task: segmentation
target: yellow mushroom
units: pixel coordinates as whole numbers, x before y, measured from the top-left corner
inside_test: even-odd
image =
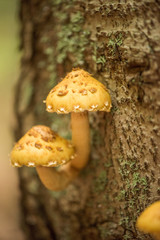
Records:
[[[68,141],[64,139],[59,136],[48,127],[42,125],[38,125],[31,128],[15,145],[11,153],[11,164],[16,167],[26,166],[31,167],[35,167],[41,180],[45,186],[49,189],[54,190],[59,190],[63,189],[77,176],[78,172],[77,170],[71,167],[65,167],[61,166],[72,160],[75,156],[75,150],[72,144]],[[56,167],[59,166],[58,170],[52,167]]]
[[[160,201],[158,201],[152,204],[144,210],[138,218],[137,221],[136,225],[139,230],[145,232],[143,233],[148,233],[152,235],[156,240],[160,240]]]
[[[82,69],[77,68],[72,70],[72,72],[68,73],[66,77],[56,86],[50,91],[45,102],[46,102],[46,110],[49,112],[56,112],[59,114],[66,114],[71,113],[72,142],[76,148],[77,156],[70,163],[73,167],[80,170],[87,164],[89,158],[90,148],[90,133],[89,126],[88,111],[94,112],[95,111],[104,111],[109,112],[111,108],[111,99],[108,91],[105,86],[94,78],[87,72]]]

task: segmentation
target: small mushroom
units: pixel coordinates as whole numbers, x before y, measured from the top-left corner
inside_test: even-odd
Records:
[[[60,190],[66,187],[69,183],[71,181],[76,177],[79,172],[71,167],[63,167],[62,165],[67,163],[72,160],[72,159],[75,154],[74,146],[70,144],[70,142],[64,139],[59,136],[48,127],[42,125],[38,125],[31,128],[15,145],[11,153],[11,164],[15,167],[27,166],[30,167],[35,167],[41,180],[46,187],[51,190]],[[52,167],[56,167],[59,166],[58,170]]]
[[[82,69],[77,68],[72,70],[56,87],[51,90],[46,99],[46,110],[50,112],[57,112],[62,114],[71,113],[72,141],[76,149],[77,155],[70,163],[75,169],[82,169],[87,163],[89,158],[90,148],[90,133],[89,126],[88,111],[104,111],[109,112],[111,108],[111,99],[107,89],[106,90],[105,86],[94,78],[87,72]],[[65,111],[59,111],[59,109],[63,109],[64,107]],[[67,92],[65,87],[67,84]],[[65,93],[66,94],[60,94],[58,93]]]
[[[53,160],[57,162],[57,166],[63,164],[62,160],[66,159],[66,162],[70,161],[72,155],[74,155],[74,147],[68,148],[69,143],[70,142],[64,139],[59,136],[48,127],[42,125],[38,125],[31,128],[15,145],[11,153],[11,161],[12,165],[19,164],[21,167],[22,165],[29,166],[27,165],[34,166],[47,166],[49,162]]]
[[[160,201],[158,201],[152,204],[144,210],[138,218],[137,221],[136,225],[139,230],[144,232],[145,233],[151,234],[156,240],[160,240]]]

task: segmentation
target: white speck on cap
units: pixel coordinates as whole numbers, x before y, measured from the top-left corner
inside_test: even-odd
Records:
[[[34,168],[35,165],[36,164],[32,162],[28,162],[28,166],[33,166]]]
[[[18,163],[16,161],[13,165],[16,167],[20,167],[22,166]]]
[[[79,107],[81,106],[78,105],[74,106],[75,111],[76,110],[80,108]]]
[[[52,108],[52,105],[48,105],[47,108],[49,110],[53,109]]]

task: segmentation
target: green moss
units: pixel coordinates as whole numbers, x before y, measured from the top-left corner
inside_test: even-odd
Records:
[[[116,52],[119,46],[120,47],[123,43],[122,35],[120,32],[117,37],[113,37],[109,39],[108,45],[107,45],[111,54],[114,55],[115,55]]]
[[[89,34],[84,31],[81,30],[82,27],[80,22],[80,25],[70,22],[70,23],[66,25],[61,27],[61,31],[57,34],[58,36],[58,41],[57,48],[58,52],[57,61],[58,63],[62,63],[67,58],[69,53],[72,53],[73,59],[74,57],[74,61],[73,65],[75,66],[82,65],[84,64],[84,54],[85,48],[88,43],[88,39],[87,37],[88,35]]]
[[[48,36],[43,36],[42,38],[41,36],[40,42],[43,43],[47,43],[49,39]]]
[[[106,63],[106,57],[103,55],[101,56],[96,59],[96,63],[99,64],[100,64],[104,67]]]
[[[93,61],[97,64],[101,64],[102,68],[105,67],[107,62],[106,57],[104,54],[100,55],[99,54],[99,49],[103,48],[103,46],[99,46],[99,43],[97,42],[93,42],[91,43],[92,49],[92,57]]]
[[[47,59],[46,61],[42,61],[38,63],[38,67],[41,68],[47,67],[46,68],[46,69],[49,73],[49,78],[47,84],[47,89],[49,90],[55,86],[57,82],[56,79],[57,75],[56,74],[56,67],[55,56],[55,52],[53,48],[53,47],[50,42],[51,42],[49,37],[47,36],[42,36],[41,38],[41,42],[46,45],[46,43],[48,47],[44,47],[44,53]]]
[[[104,163],[104,167],[107,168],[109,168],[113,166],[113,163],[110,161],[106,163]]]
[[[70,1],[69,4],[64,1],[58,1],[58,3],[53,2],[53,14],[54,16],[57,20],[57,38],[58,36],[57,43],[56,52],[57,56],[56,58],[56,62],[62,64],[67,58],[71,58],[73,63],[73,66],[79,66],[84,64],[84,52],[88,43],[89,43],[89,38],[90,32],[86,30],[83,29],[84,19],[84,15],[79,11],[75,11],[74,8],[74,2],[76,1]]]
[[[126,233],[125,234],[123,237],[124,240],[130,240],[128,239],[132,240],[131,239],[133,240],[133,237],[131,233],[128,232]]]
[[[132,228],[135,224],[137,218],[138,212],[141,210],[137,207],[139,206],[139,201],[137,204],[137,199],[142,200],[145,205],[146,193],[149,189],[147,178],[139,173],[139,166],[135,160],[131,159],[125,159],[122,157],[118,159],[117,159],[119,163],[119,171],[120,175],[123,180],[123,185],[121,188],[117,197],[117,200],[123,202],[123,205],[124,204],[122,209],[125,209],[124,208],[128,210],[128,214],[129,215],[125,216],[123,211],[121,212],[120,225],[121,225],[126,229],[132,229]],[[127,238],[127,233],[126,235],[126,239],[132,239],[132,237]],[[129,222],[128,219],[132,219]],[[134,210],[137,209],[137,211]]]
[[[102,225],[98,226],[98,229],[100,233],[100,236],[102,240],[105,240],[108,235],[108,231],[106,227],[104,226],[100,226]]]
[[[71,18],[71,23],[74,23],[79,24],[84,22],[84,19],[81,13],[82,12],[75,12],[77,13],[72,13]],[[81,30],[81,29],[80,28],[80,30]]]
[[[66,191],[64,190],[62,191],[57,192],[55,191],[49,191],[49,192],[51,196],[52,197],[56,199],[58,199],[65,195],[66,193]]]
[[[51,47],[47,47],[49,48],[46,48],[44,52],[46,55],[50,55],[53,54],[53,49]]]
[[[118,111],[118,107],[113,105],[111,109],[111,113],[113,114]]]
[[[54,6],[58,6],[62,4],[65,4],[66,6],[65,5],[66,8],[74,3],[76,0],[71,0],[67,1],[67,5],[66,3],[66,0],[51,0],[51,1]]]
[[[63,2],[65,1],[61,0],[52,0],[52,1],[54,5],[58,5],[62,3]]]
[[[125,217],[122,217],[120,221],[120,225],[128,225],[129,221],[130,221],[129,216]]]
[[[104,191],[105,188],[108,181],[106,171],[103,170],[95,180],[94,183],[94,191],[99,193],[100,192]]]
[[[51,64],[49,65],[48,65],[47,69],[49,72],[53,72],[54,68],[55,67]]]
[[[91,42],[92,50],[92,57],[93,61],[95,61],[96,63],[97,59],[97,44],[95,42]]]
[[[125,200],[126,192],[125,188],[124,190],[123,188],[121,191],[120,189],[118,196],[117,195],[117,200],[122,201],[120,200]]]

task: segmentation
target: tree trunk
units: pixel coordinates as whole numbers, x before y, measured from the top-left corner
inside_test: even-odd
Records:
[[[160,198],[160,166],[159,162],[160,156],[160,30],[160,0],[127,0],[123,1],[117,0],[106,1],[102,0],[45,0],[41,1],[35,0],[21,0],[20,6],[22,59],[21,64],[21,74],[16,87],[15,104],[15,113],[17,121],[15,128],[15,136],[17,141],[32,125],[41,124],[48,125],[62,136],[67,138],[71,137],[70,128],[70,117],[45,112],[45,104],[42,103],[51,88],[74,67],[81,67],[88,71],[108,88],[112,98],[112,113],[90,113],[90,126],[92,134],[91,140],[92,146],[90,162],[74,182],[67,187],[64,191],[54,192],[45,189],[38,178],[34,169],[23,167],[18,171],[21,191],[22,223],[27,239],[48,240],[90,240],[151,239],[148,235],[146,236],[136,230],[135,224],[137,217],[146,206]]]

